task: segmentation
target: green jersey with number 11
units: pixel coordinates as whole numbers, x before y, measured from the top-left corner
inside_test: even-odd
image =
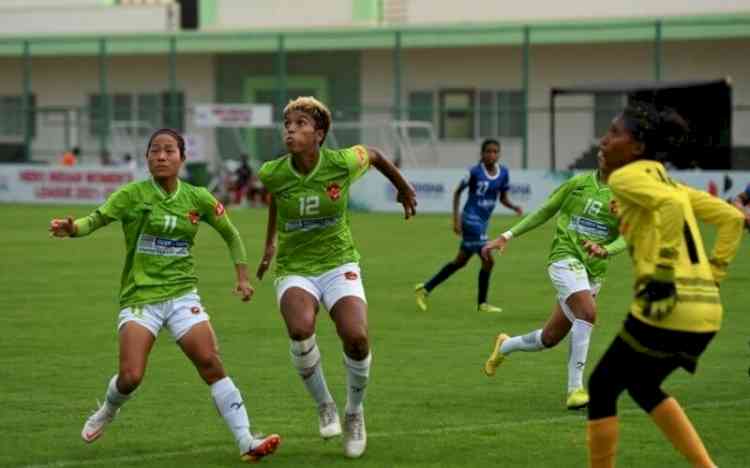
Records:
[[[126,258],[121,280],[120,307],[158,303],[180,296],[195,288],[197,283],[191,251],[199,222],[206,222],[216,229],[230,248],[230,253],[235,264],[246,263],[246,253],[238,232],[229,220],[223,206],[206,189],[179,182],[175,192],[168,195],[153,179],[128,183],[109,196],[106,202],[87,217],[76,220],[77,237],[84,236],[114,221],[121,221],[126,245]]]
[[[276,227],[278,238],[278,248],[276,271],[278,277],[293,274],[305,276],[316,276],[346,263],[357,262],[360,257],[355,247],[349,226],[348,208],[348,194],[351,184],[364,174],[369,167],[369,154],[365,147],[359,145],[347,149],[337,150],[321,148],[317,164],[309,174],[300,174],[294,167],[290,153],[262,165],[258,175],[263,184],[273,196],[277,211]]]

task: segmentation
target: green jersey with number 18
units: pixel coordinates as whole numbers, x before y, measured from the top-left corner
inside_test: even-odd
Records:
[[[204,188],[178,181],[176,192],[168,194],[151,179],[127,184],[109,196],[106,202],[89,216],[76,220],[78,231],[76,237],[84,236],[114,221],[121,221],[126,245],[126,258],[121,279],[120,303],[121,309],[130,306],[162,302],[186,293],[196,287],[197,282],[191,250],[200,220],[208,223],[218,231],[230,248],[230,253],[235,263],[246,263],[245,249],[237,231],[228,218],[223,206]]]
[[[369,154],[365,147],[359,145],[337,151],[321,147],[317,164],[309,174],[300,174],[293,166],[292,155],[288,154],[262,165],[258,175],[263,184],[273,196],[277,210],[276,228],[278,236],[278,250],[276,266],[277,277],[293,274],[304,276],[316,276],[346,263],[359,261],[360,256],[355,248],[349,225],[348,210],[348,193],[351,185],[369,169]]]
[[[591,278],[600,281],[604,278],[608,264],[608,259],[588,255],[583,246],[583,240],[592,241],[606,248],[610,256],[622,252],[626,246],[624,239],[619,234],[619,223],[610,187],[600,180],[597,171],[575,175],[557,188],[538,210],[510,229],[513,235],[518,236],[538,226],[557,213],[555,234],[548,259],[549,263],[568,258],[578,259],[586,268]]]

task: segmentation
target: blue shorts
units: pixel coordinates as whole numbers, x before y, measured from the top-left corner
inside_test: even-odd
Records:
[[[462,226],[462,240],[460,245],[460,249],[471,254],[479,254],[482,248],[487,241],[487,238],[484,226],[479,226],[475,224],[463,223]]]

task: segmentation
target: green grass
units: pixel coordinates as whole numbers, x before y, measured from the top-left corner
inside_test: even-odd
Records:
[[[284,327],[276,307],[271,277],[258,284],[253,302],[245,305],[230,293],[234,277],[228,254],[218,235],[204,225],[196,245],[200,292],[218,335],[226,368],[242,391],[256,431],[279,432],[285,440],[277,454],[263,462],[269,466],[453,467],[476,466],[580,467],[586,464],[585,413],[564,410],[567,343],[542,353],[513,355],[491,380],[479,372],[496,332],[524,333],[543,325],[554,302],[554,292],[546,276],[545,260],[551,237],[549,225],[518,239],[498,261],[491,282],[490,301],[506,309],[498,316],[481,316],[475,310],[477,260],[432,292],[429,313],[415,312],[412,285],[428,278],[456,253],[458,242],[451,232],[448,216],[420,216],[406,223],[398,215],[353,214],[353,230],[361,252],[363,273],[370,307],[370,330],[374,359],[367,401],[368,452],[357,462],[344,459],[339,439],[325,443],[317,437],[317,413],[290,363]],[[86,239],[51,240],[45,230],[52,215],[84,215],[89,208],[2,205],[0,348],[0,466],[55,466],[224,467],[240,464],[231,436],[214,409],[208,389],[165,331],[152,352],[144,383],[101,440],[89,446],[78,436],[84,420],[94,408],[117,364],[116,299],[124,248],[119,226],[109,227]],[[677,371],[664,386],[684,405],[720,467],[738,467],[750,464],[747,430],[750,425],[750,347],[749,240],[745,239],[722,291],[725,307],[724,328],[705,354],[695,377]],[[626,395],[620,399],[621,432],[618,466],[649,467],[688,466]],[[628,257],[616,258],[601,294],[598,323],[592,338],[587,375],[617,331],[629,304],[631,281]],[[318,331],[328,383],[341,408],[346,400],[340,342],[326,313],[320,313]],[[265,211],[236,209],[231,213],[248,247],[252,269],[259,258],[265,226]],[[491,232],[508,227],[513,218],[496,218]]]

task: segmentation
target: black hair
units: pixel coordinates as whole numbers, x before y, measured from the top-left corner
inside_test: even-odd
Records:
[[[185,141],[182,135],[177,131],[173,129],[169,128],[162,128],[155,131],[151,136],[148,141],[146,152],[146,157],[148,157],[148,153],[152,144],[154,139],[159,135],[164,134],[168,135],[172,137],[176,140],[177,144],[180,154],[180,158],[184,161],[186,157],[185,146]]]
[[[634,101],[629,103],[622,113],[623,124],[634,139],[645,146],[643,158],[657,160],[672,160],[679,158],[680,154],[687,146],[689,142],[689,123],[673,109],[665,107],[660,110],[652,104],[639,101]]]
[[[489,138],[483,141],[481,145],[481,153],[485,153],[484,152],[488,146],[492,144],[497,145],[499,149],[501,147],[500,143],[497,139]]]

